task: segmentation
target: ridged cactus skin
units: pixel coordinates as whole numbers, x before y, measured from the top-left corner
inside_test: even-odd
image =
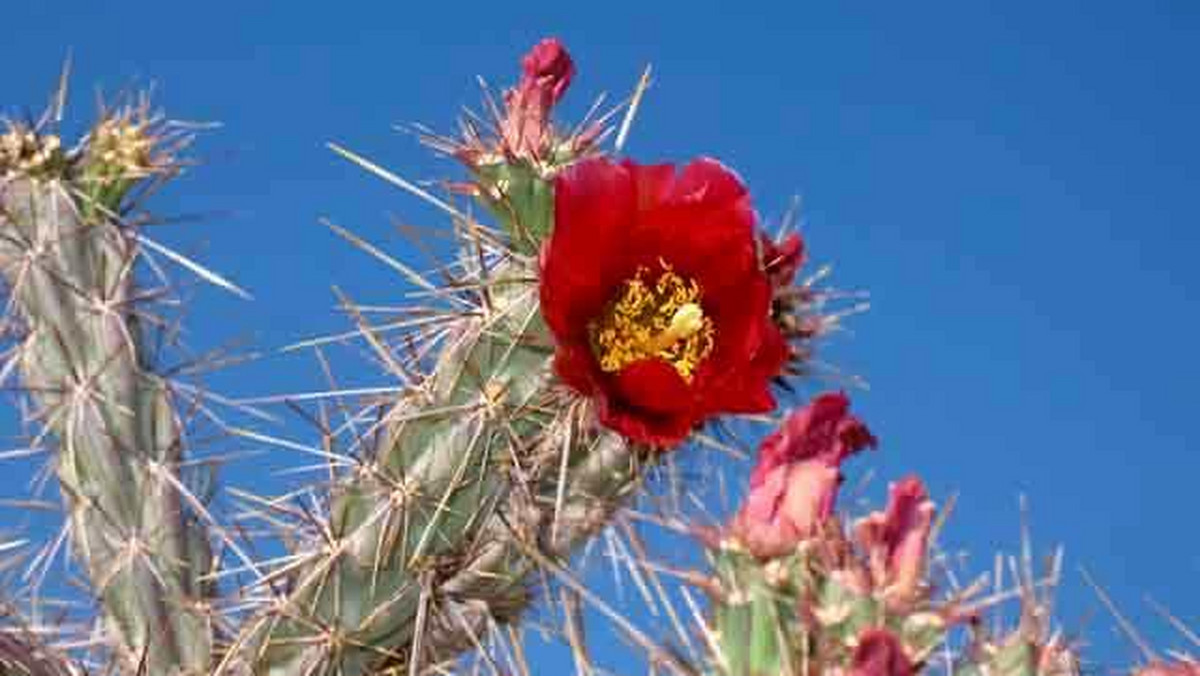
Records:
[[[121,221],[122,198],[131,183],[159,169],[149,163],[153,132],[146,122],[128,114],[104,118],[81,147],[66,153],[55,137],[16,126],[8,131],[8,147],[29,146],[23,167],[20,152],[12,152],[0,182],[0,270],[8,287],[11,306],[22,331],[16,359],[23,385],[36,407],[36,422],[58,442],[57,468],[74,550],[102,604],[107,636],[127,669],[141,665],[147,674],[208,673],[212,630],[204,610],[212,587],[204,581],[212,559],[207,536],[186,498],[179,470],[186,444],[170,383],[155,373],[145,350],[136,272],[140,250],[135,227]],[[121,156],[133,145],[138,153]]]

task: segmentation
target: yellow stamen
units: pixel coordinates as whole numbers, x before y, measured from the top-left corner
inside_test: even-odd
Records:
[[[623,287],[602,315],[589,326],[592,347],[602,369],[607,372],[619,371],[635,361],[657,357],[669,362],[683,378],[690,379],[695,369],[712,351],[714,344],[714,324],[704,313],[700,302],[702,290],[697,282],[677,275],[665,262],[660,262],[662,271],[653,283],[647,281],[650,272],[642,267]]]

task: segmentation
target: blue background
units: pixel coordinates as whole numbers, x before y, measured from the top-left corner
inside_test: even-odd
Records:
[[[873,310],[852,320],[825,357],[872,384],[855,402],[884,442],[882,452],[850,468],[856,478],[870,466],[878,473],[868,493],[879,498],[888,480],[917,470],[940,497],[961,493],[945,544],[971,552],[969,568],[988,570],[994,550],[1014,551],[1019,539],[1018,494],[1029,496],[1036,542],[1068,546],[1062,619],[1068,630],[1083,630],[1104,666],[1127,664],[1138,656],[1081,581],[1076,566],[1086,565],[1160,649],[1184,644],[1140,600],[1148,593],[1194,624],[1200,620],[1200,552],[1194,528],[1200,436],[1193,427],[1199,329],[1195,311],[1200,121],[1200,7],[1188,2],[924,3],[478,3],[99,3],[8,0],[0,20],[0,105],[9,113],[41,108],[69,48],[74,56],[72,120],[90,120],[93,86],[109,93],[155,82],[158,100],[172,116],[225,123],[223,129],[203,135],[194,151],[202,164],[154,202],[159,214],[206,214],[202,223],[160,231],[159,238],[234,278],[257,296],[252,305],[200,287],[188,321],[188,344],[203,350],[235,337],[268,348],[347,326],[333,308],[332,284],[364,302],[398,302],[397,278],[316,223],[322,214],[427,268],[387,224],[388,213],[425,226],[441,222],[433,210],[334,157],[321,144],[336,139],[411,178],[437,178],[454,172],[392,126],[417,120],[448,131],[459,105],[477,105],[476,73],[500,84],[514,78],[516,57],[544,33],[563,37],[581,71],[561,115],[575,120],[600,89],[623,95],[648,61],[656,78],[626,150],[641,160],[682,160],[699,153],[720,157],[744,175],[765,218],[776,219],[799,193],[814,261],[835,264],[838,286],[871,291]],[[321,381],[314,361],[270,359],[213,378],[224,393],[242,396],[314,389]],[[358,360],[341,374],[350,385],[390,384]],[[229,477],[240,485],[270,482],[250,467]],[[19,493],[24,477],[5,472],[0,481],[5,496]]]

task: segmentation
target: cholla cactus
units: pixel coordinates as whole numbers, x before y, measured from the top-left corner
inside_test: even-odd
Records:
[[[123,220],[130,188],[138,181],[168,176],[177,168],[172,153],[181,141],[140,107],[104,113],[90,136],[69,151],[52,132],[11,122],[0,140],[0,233],[0,270],[9,288],[11,319],[20,335],[9,364],[17,367],[34,404],[36,421],[58,440],[57,470],[66,504],[73,547],[105,608],[105,625],[120,660],[131,669],[140,664],[153,673],[172,671],[205,672],[209,669],[209,621],[204,612],[210,590],[203,580],[212,565],[206,534],[195,518],[202,505],[187,505],[179,473],[184,437],[170,384],[153,371],[146,358],[134,272],[141,245],[136,226]]]
[[[494,626],[517,623],[532,600],[534,577],[565,579],[571,554],[612,521],[655,465],[686,446],[708,422],[775,411],[777,392],[809,373],[814,342],[838,323],[811,281],[796,283],[806,250],[797,234],[774,238],[763,232],[743,181],[727,166],[704,156],[679,167],[616,158],[648,79],[632,95],[613,147],[606,145],[621,107],[566,128],[555,122],[553,109],[570,87],[575,64],[559,42],[545,39],[524,57],[520,82],[463,119],[454,138],[420,130],[426,144],[463,164],[469,179],[445,182],[452,196],[440,198],[337,145],[336,152],[446,211],[460,252],[437,280],[420,274],[336,225],[333,230],[401,272],[425,299],[411,308],[410,330],[397,342],[359,316],[357,331],[399,383],[398,395],[354,418],[371,429],[338,449],[329,437],[330,483],[304,487],[305,505],[259,498],[252,515],[285,532],[286,556],[257,562],[209,506],[209,476],[186,454],[194,402],[158,371],[147,335],[155,319],[147,307],[164,289],[145,284],[158,254],[241,296],[239,287],[147,238],[139,227],[139,195],[177,173],[186,136],[139,104],[107,111],[79,144],[65,148],[50,117],[36,124],[10,123],[0,139],[0,271],[8,287],[13,351],[2,373],[21,377],[40,441],[52,441],[72,550],[100,607],[87,661],[128,675],[445,673]],[[725,529],[709,536],[711,613],[696,629],[711,649],[701,665],[661,648],[650,657],[677,672],[744,676],[838,674],[907,676],[922,669],[956,627],[971,628],[979,607],[965,594],[939,598],[926,567],[935,506],[915,477],[894,484],[887,507],[846,528],[833,510],[844,460],[877,442],[841,394],[829,394],[794,413],[764,442],[746,503]],[[1074,653],[1049,633],[1040,601],[1026,593],[1027,611],[1018,630],[998,637],[975,632],[956,669],[979,674],[1067,676],[1078,671]],[[87,670],[74,656],[15,617],[0,627],[0,675],[66,676]],[[470,202],[483,206],[496,228],[472,218]],[[217,584],[245,576],[245,586]]]

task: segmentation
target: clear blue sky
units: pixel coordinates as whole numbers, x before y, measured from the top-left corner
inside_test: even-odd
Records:
[[[188,340],[200,349],[237,336],[268,347],[345,326],[332,310],[332,283],[364,301],[395,302],[395,278],[316,224],[321,214],[404,253],[387,225],[387,213],[428,225],[438,218],[427,207],[334,158],[321,144],[334,138],[416,179],[452,173],[391,125],[419,120],[447,130],[459,105],[477,103],[473,75],[506,82],[522,49],[546,33],[563,37],[581,69],[564,114],[576,117],[599,89],[625,92],[648,61],[657,77],[627,149],[642,160],[683,160],[701,152],[721,158],[744,174],[765,217],[779,216],[795,193],[804,198],[805,229],[816,261],[835,263],[837,284],[871,292],[874,309],[855,319],[827,357],[872,383],[856,402],[884,443],[870,463],[884,480],[917,470],[940,496],[961,492],[948,537],[983,570],[997,546],[1012,551],[1018,540],[1017,494],[1028,495],[1040,544],[1066,543],[1068,568],[1063,617],[1070,629],[1097,605],[1074,570],[1086,564],[1160,648],[1180,644],[1139,600],[1150,593],[1194,623],[1200,622],[1200,549],[1193,531],[1200,458],[1193,385],[1200,380],[1197,257],[1200,180],[1200,6],[1184,2],[732,3],[568,2],[408,3],[100,3],[9,0],[4,7],[0,62],[3,108],[41,105],[68,48],[74,52],[74,119],[89,119],[91,91],[155,82],[161,102],[173,116],[225,123],[196,146],[204,163],[157,202],[158,212],[217,214],[163,236],[254,291],[253,306],[200,289]],[[311,361],[269,362],[219,376],[223,391],[244,396],[307,388],[319,380]],[[1099,657],[1119,665],[1135,655],[1101,615],[1085,625]],[[386,384],[366,370],[346,375],[355,384]]]

